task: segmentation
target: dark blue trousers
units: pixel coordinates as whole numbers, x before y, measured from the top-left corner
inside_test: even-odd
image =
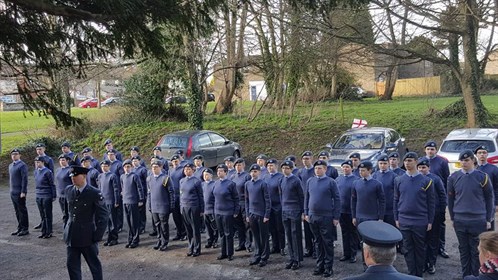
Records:
[[[175,224],[177,232],[177,237],[182,237],[186,236],[186,234],[180,207],[179,197],[175,196],[175,206],[172,212],[173,220]]]
[[[454,220],[454,226],[459,245],[460,258],[462,269],[462,276],[464,277],[470,275],[478,276],[480,267],[478,247],[479,243],[479,236],[482,232],[486,231],[486,221],[482,220],[483,221],[464,221]]]
[[[424,276],[423,275],[423,270],[425,265],[426,253],[426,243],[427,226],[406,225],[400,224],[400,230],[403,237],[403,241],[404,255],[408,270],[408,274],[420,277]]]
[[[315,239],[315,248],[317,248],[317,260],[316,267],[320,269],[332,269],[333,264],[334,252],[333,241],[334,243],[334,230],[333,217],[317,216],[311,215],[309,218],[310,222],[309,223]]]
[[[81,267],[81,254],[84,257],[90,269],[92,276],[94,280],[98,280],[103,279],[103,275],[101,263],[98,257],[98,247],[97,242],[87,247],[67,247],[67,267],[69,274],[71,280],[82,280]]]
[[[106,206],[109,212],[108,229],[108,236],[107,241],[109,242],[114,240],[117,241],[118,239],[118,229],[116,224],[118,219],[118,208],[117,208],[112,204],[106,204]]]
[[[217,244],[218,240],[218,230],[217,228],[215,219],[214,214],[206,214],[205,212],[204,216],[204,220],[206,229],[207,229],[208,237],[207,243],[210,245]]]
[[[235,230],[237,230],[239,243],[238,246],[241,247],[250,248],[252,245],[252,232],[251,232],[249,223],[246,222],[246,214],[245,207],[241,204],[239,212],[237,216],[234,221]]]
[[[52,233],[53,216],[52,207],[53,199],[51,198],[36,198],[36,202],[41,216],[41,220],[42,226],[41,231],[43,235],[48,235]]]
[[[158,242],[159,246],[164,246],[168,245],[169,241],[169,213],[152,213],[152,220],[155,225],[155,227],[158,231],[157,234]]]
[[[282,210],[276,210],[272,209],[270,213],[269,228],[270,233],[272,238],[272,248],[277,252],[284,249],[285,247],[285,233],[283,224],[282,219]]]
[[[307,221],[303,221],[304,230],[305,248],[306,253],[310,253],[312,254],[315,250],[315,243],[314,236],[309,223]]]
[[[128,231],[128,244],[138,244],[140,240],[139,237],[139,231],[140,221],[138,208],[138,204],[124,204],[127,222],[129,228]]]
[[[426,263],[430,265],[435,265],[436,263],[438,253],[439,255],[440,243],[440,232],[441,228],[442,227],[438,226],[443,218],[444,213],[439,212],[436,212],[434,217],[433,226],[431,230],[427,232],[427,240],[426,245],[427,243],[426,256]]]
[[[200,214],[201,212],[200,207],[182,207],[181,210],[185,228],[186,230],[189,243],[189,253],[200,254],[201,252],[201,235],[200,231],[201,227],[201,222],[202,218]]]
[[[233,215],[224,215],[216,214],[215,216],[216,222],[220,237],[221,247],[221,256],[233,256],[234,252],[234,219]]]
[[[303,237],[302,228],[302,215],[301,211],[283,211],[282,214],[283,224],[288,245],[288,249],[287,247],[290,262],[298,262],[303,261],[303,245],[302,241]]]
[[[357,230],[357,228],[353,225],[352,220],[352,215],[347,213],[341,213],[340,222],[341,230],[342,234],[343,254],[345,257],[350,258],[355,257],[359,246],[359,236]]]
[[[269,241],[269,222],[263,223],[263,217],[258,215],[250,214],[249,217],[249,223],[253,234],[254,248],[253,259],[256,260],[267,261],[269,257],[270,252]]]
[[[26,204],[26,197],[22,198],[20,198],[20,194],[12,195],[11,193],[11,199],[14,206],[15,213],[18,224],[17,229],[20,231],[25,231],[29,229],[29,225],[28,214]]]

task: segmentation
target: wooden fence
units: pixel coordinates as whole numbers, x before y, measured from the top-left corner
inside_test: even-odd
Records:
[[[427,77],[406,79],[397,79],[393,96],[418,96],[433,95],[437,95],[441,94],[441,85],[440,76],[435,76],[431,77]],[[385,82],[376,82],[376,95],[383,95],[385,87]]]

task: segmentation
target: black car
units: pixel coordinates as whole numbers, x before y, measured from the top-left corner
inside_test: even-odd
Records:
[[[401,159],[407,151],[405,140],[398,132],[391,128],[377,127],[366,127],[362,128],[349,129],[339,137],[337,139],[333,144],[329,144],[325,145],[330,149],[331,156],[330,165],[334,166],[340,171],[341,163],[348,158],[351,154],[356,152],[360,154],[362,160],[370,160],[376,167],[378,157],[383,154],[389,154],[396,151],[399,152]]]
[[[184,151],[185,159],[190,159],[194,156],[199,154],[204,156],[205,166],[212,167],[224,162],[224,158],[228,156],[233,156],[236,158],[240,158],[242,149],[239,144],[230,140],[218,133],[206,130],[184,130],[164,135],[158,142],[157,145],[161,147],[163,156],[168,159],[172,157],[176,151],[180,149]]]
[[[179,96],[171,96],[166,98],[165,103],[168,104],[182,104],[187,103],[188,99],[187,97],[182,95],[177,95]],[[208,102],[215,101],[215,96],[213,93],[209,93],[208,92],[207,97]]]

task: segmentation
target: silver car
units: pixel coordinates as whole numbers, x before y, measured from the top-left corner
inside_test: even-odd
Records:
[[[449,164],[450,174],[460,169],[461,167],[458,157],[460,152],[467,149],[474,151],[478,146],[486,146],[488,150],[488,163],[493,164],[498,166],[498,152],[497,147],[498,129],[480,128],[473,128],[469,129],[458,129],[451,131],[443,141],[437,154],[448,160]]]

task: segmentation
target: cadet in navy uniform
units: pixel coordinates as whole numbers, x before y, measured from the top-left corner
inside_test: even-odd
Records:
[[[417,170],[417,154],[413,152],[408,152],[404,157],[404,165],[407,171],[404,175],[399,176],[395,179],[394,200],[394,212],[396,224],[402,233],[403,237],[404,254],[408,269],[409,274],[422,277],[425,264],[426,254],[426,237],[427,231],[431,230],[435,212],[435,196],[433,182],[430,178],[421,174]]]
[[[260,165],[261,171],[260,177],[263,178],[268,172],[266,168],[266,161],[268,160],[268,156],[264,154],[259,154],[256,158],[256,164]]]
[[[327,167],[326,175],[334,179],[336,179],[338,176],[338,172],[333,166],[329,165]],[[329,163],[330,153],[326,151],[321,151],[318,156],[318,159],[326,162]]]
[[[126,159],[123,163],[124,174],[121,175],[120,179],[122,191],[123,201],[128,227],[128,240],[126,248],[134,248],[138,247],[140,239],[139,236],[139,228],[140,224],[139,209],[143,204],[144,199],[143,194],[144,194],[142,182],[138,176],[132,170],[132,162]]]
[[[363,254],[365,257],[365,261],[368,267],[363,274],[356,276],[345,278],[345,280],[406,280],[423,279],[421,278],[407,275],[400,273],[394,268],[393,264],[396,258],[396,244],[402,240],[402,234],[393,226],[383,222],[377,221],[366,221],[358,226],[358,230],[361,235],[364,242],[363,245]]]
[[[29,234],[29,225],[28,214],[26,205],[26,201],[28,178],[28,168],[26,164],[21,160],[21,153],[19,149],[15,148],[10,152],[12,162],[9,166],[9,176],[10,194],[11,198],[14,208],[18,224],[16,231],[11,233],[13,235],[21,236]]]
[[[340,164],[344,175],[340,175],[336,180],[337,186],[341,196],[341,213],[340,222],[342,235],[343,255],[340,259],[340,261],[348,261],[351,263],[356,263],[356,254],[359,244],[359,238],[356,226],[352,223],[353,220],[351,212],[351,194],[354,182],[360,178],[352,174],[352,169],[353,165],[351,160],[347,160]]]
[[[203,192],[200,179],[193,176],[195,166],[191,163],[187,163],[183,166],[185,177],[180,180],[180,201],[181,211],[185,226],[189,243],[189,249],[186,256],[198,257],[201,252],[201,220],[203,219],[204,211],[204,203]]]
[[[106,139],[104,143],[105,148],[106,152],[103,157],[104,160],[109,159],[108,156],[108,152],[112,150],[115,155],[116,159],[122,162],[123,160],[122,154],[114,148],[113,143],[111,139]]]
[[[498,167],[493,164],[488,163],[488,151],[486,146],[480,146],[475,149],[475,154],[477,158],[477,169],[489,175],[490,180],[493,187],[495,208],[497,208],[498,204]],[[493,216],[490,230],[495,231],[495,221]]]
[[[314,163],[315,177],[310,178],[307,182],[305,194],[305,205],[304,203],[305,218],[309,223],[315,238],[316,247],[318,252],[316,267],[312,275],[322,275],[325,277],[329,277],[333,275],[333,261],[334,255],[333,236],[334,228],[339,223],[341,208],[340,195],[335,181],[331,178],[325,175],[327,164],[325,161],[319,160]]]
[[[46,152],[46,147],[44,143],[37,143],[35,147],[37,155],[38,156],[40,156],[45,157],[46,163],[46,167],[50,170],[55,174],[54,163],[53,159],[47,155],[46,156],[45,150]]]
[[[268,174],[263,178],[267,186],[271,201],[271,211],[270,215],[269,228],[271,236],[272,242],[272,248],[270,254],[276,253],[280,252],[283,257],[285,254],[285,233],[283,224],[282,219],[282,207],[280,199],[279,188],[280,182],[283,177],[282,173],[278,172],[278,167],[276,159],[269,159],[266,164],[268,172]]]
[[[162,156],[162,148],[159,146],[155,146],[153,149],[153,156],[158,158],[158,159],[162,161],[162,165],[164,170],[167,175],[169,170],[169,165],[167,160]]]
[[[298,176],[299,170],[300,170],[296,165],[296,161],[297,159],[295,155],[288,155],[285,159],[285,161],[291,161],[294,165],[292,172],[294,175]]]
[[[364,221],[371,220],[383,220],[385,211],[386,200],[382,184],[371,176],[373,166],[370,161],[363,161],[358,167],[361,178],[353,182],[353,186],[351,192],[351,205],[353,224],[356,226]]]
[[[213,171],[209,168],[205,168],[203,172],[203,180],[202,184],[204,203],[204,220],[208,235],[208,239],[205,248],[218,248],[218,231],[215,218],[214,211],[215,198],[213,193],[215,182],[212,180],[213,176]]]
[[[86,156],[81,159],[81,166],[85,167],[85,168],[89,169],[89,170],[86,177],[87,177],[87,180],[88,184],[94,187],[97,187],[98,185],[98,175],[100,174],[99,171],[92,166],[92,158],[88,156]]]
[[[381,155],[378,159],[378,170],[371,176],[377,180],[381,183],[383,188],[386,201],[386,208],[384,216],[382,220],[387,223],[392,224],[390,225],[396,226],[394,218],[393,202],[394,198],[393,196],[394,190],[394,183],[395,179],[398,175],[389,169],[389,160],[387,155]]]
[[[231,179],[235,184],[238,192],[239,204],[239,212],[234,222],[235,228],[237,230],[239,243],[235,250],[236,251],[241,251],[246,250],[251,253],[252,249],[252,233],[249,224],[246,220],[245,189],[245,183],[250,180],[251,180],[251,176],[245,171],[245,161],[242,157],[235,160],[235,164],[236,173],[232,175]]]
[[[180,240],[186,240],[186,234],[183,219],[181,214],[180,205],[180,181],[185,175],[183,171],[183,167],[180,161],[181,157],[176,154],[171,157],[172,168],[169,171],[169,178],[175,191],[175,200],[174,211],[172,212],[173,218],[177,231],[176,236],[172,239],[173,241]]]
[[[61,146],[62,153],[66,155],[70,158],[70,162],[69,160],[70,165],[79,165],[81,164],[78,155],[71,151],[71,144],[68,142],[63,142]]]
[[[447,159],[437,155],[437,145],[435,141],[429,140],[424,144],[425,152],[425,158],[429,159],[429,163],[431,167],[431,173],[439,176],[444,184],[445,189],[447,189],[447,181],[450,174],[449,169],[448,163]],[[445,250],[445,232],[446,226],[445,219],[446,215],[443,215],[440,225],[440,245],[439,254],[444,258],[449,258],[449,256]]]
[[[300,268],[300,264],[303,260],[302,227],[302,216],[304,212],[304,195],[300,179],[292,173],[295,164],[291,161],[285,160],[281,165],[281,169],[284,176],[281,180],[279,186],[279,190],[282,208],[282,216],[288,247],[288,251],[289,259],[285,267],[287,269],[291,269],[295,270]]]
[[[170,179],[164,171],[163,173],[162,165],[162,161],[154,161],[151,165],[152,170],[147,179],[147,188],[150,195],[150,202],[153,223],[155,224],[158,231],[157,236],[158,240],[157,244],[152,248],[156,250],[165,251],[167,248],[169,240],[169,216],[174,208],[175,195],[173,186]]]
[[[358,167],[361,162],[361,157],[359,153],[355,152],[356,153],[353,153],[347,158],[352,161],[353,165],[353,175],[360,177],[359,171]]]
[[[42,224],[41,231],[41,235],[37,238],[48,238],[52,237],[52,225],[53,219],[52,204],[55,200],[57,194],[55,185],[53,179],[54,178],[53,174],[49,169],[45,167],[45,157],[39,157],[39,156],[35,158],[35,170],[34,175],[35,181],[36,201],[41,217]]]
[[[400,156],[398,152],[391,152],[393,153],[389,154],[389,169],[399,176],[404,174],[405,172],[406,171],[399,167],[399,160]]]
[[[96,159],[94,158],[92,153],[93,153],[92,149],[89,147],[87,147],[83,149],[82,152],[81,151],[83,157],[90,157],[91,159],[91,163],[92,167],[96,169],[99,173],[102,173],[101,166],[100,167],[100,162]]]
[[[98,243],[102,238],[106,228],[108,219],[108,212],[104,204],[103,198],[99,190],[91,186],[87,185],[86,176],[88,169],[78,166],[72,166],[71,174],[73,185],[68,186],[65,191],[66,195],[66,206],[69,217],[64,227],[64,239],[67,246],[67,266],[70,279],[82,279],[81,270],[81,255],[83,255],[89,267],[94,279],[103,279],[102,267],[98,255]]]
[[[447,198],[446,191],[442,182],[439,176],[430,173],[430,167],[429,160],[425,158],[420,158],[417,164],[418,171],[422,174],[432,179],[434,187],[435,193],[435,212],[433,225],[439,224],[441,219],[444,214],[447,204]],[[430,274],[435,274],[435,266],[439,249],[439,235],[440,227],[434,226],[427,234],[427,238],[426,245],[427,243],[426,265],[425,270]]]
[[[313,164],[313,153],[310,151],[306,151],[302,153],[301,158],[303,166],[298,172],[298,176],[301,180],[303,188],[303,192],[306,193],[307,182],[309,178],[315,177],[315,174]],[[306,220],[303,221],[304,227],[305,251],[303,256],[306,257],[312,257],[310,256],[316,257],[316,251],[314,245],[314,237],[309,224]]]
[[[193,159],[194,167],[194,172],[193,176],[197,178],[201,181],[204,181],[203,175],[204,171],[208,168],[204,167],[204,159],[202,155],[197,155],[192,158]]]
[[[137,146],[132,146],[130,149],[130,159],[133,160],[134,158],[138,158],[139,160],[139,165],[145,168],[146,168],[145,162],[142,159],[140,155],[140,148]]]
[[[234,167],[234,163],[236,159],[236,158],[232,156],[227,156],[229,157],[225,157],[224,160],[225,165],[228,167],[227,178],[230,179],[236,172],[235,168]]]
[[[131,159],[133,167],[133,172],[138,175],[141,181],[143,188],[143,192],[144,201],[143,205],[139,207],[140,224],[139,229],[139,233],[141,234],[145,232],[146,222],[146,218],[147,190],[147,180],[148,172],[144,165],[142,165],[143,161],[139,155],[134,155]],[[139,148],[137,147],[135,146],[135,148]]]
[[[101,169],[103,172],[99,174],[98,181],[98,187],[103,197],[104,203],[108,213],[108,219],[107,228],[108,234],[107,239],[103,245],[106,246],[113,246],[118,244],[118,229],[116,224],[117,222],[117,209],[120,203],[120,199],[119,199],[121,191],[119,186],[119,180],[115,173],[111,172],[110,169],[111,162],[108,160],[103,160],[101,163]]]
[[[213,194],[215,198],[214,211],[216,222],[220,237],[221,247],[221,253],[217,258],[218,260],[227,259],[231,262],[233,260],[234,246],[234,218],[238,217],[239,209],[239,201],[237,189],[234,183],[226,178],[228,169],[225,164],[217,165],[217,174],[219,179],[215,183]]]
[[[474,169],[474,152],[469,150],[464,150],[459,154],[459,158],[462,168],[461,170],[453,173],[448,179],[448,207],[455,231],[458,239],[460,256],[463,276],[471,275],[478,276],[479,268],[479,253],[477,249],[479,240],[478,235],[491,228],[491,223],[494,213],[494,199],[492,186],[489,177],[486,173]]]
[[[270,254],[269,241],[269,222],[271,210],[271,200],[267,185],[261,178],[261,167],[257,164],[252,164],[249,170],[252,179],[245,183],[246,216],[246,220],[250,225],[253,234],[254,248],[253,255],[249,265],[258,265],[262,267],[266,266]]]
[[[111,163],[110,167],[110,171],[114,173],[118,178],[119,185],[120,189],[122,189],[120,177],[124,173],[123,168],[122,162],[116,156],[120,153],[114,149],[110,148],[112,149],[107,150],[105,155],[104,156],[104,160],[108,159]],[[116,225],[119,233],[122,229],[124,222],[124,212],[123,199],[121,194],[119,197],[119,205],[117,209],[117,218]]]
[[[59,155],[59,163],[60,167],[56,170],[55,177],[55,182],[58,200],[63,216],[63,223],[67,222],[67,214],[65,211],[66,207],[65,206],[66,202],[65,197],[65,190],[67,186],[72,185],[71,176],[70,178],[71,169],[69,165],[70,158],[64,154]]]

